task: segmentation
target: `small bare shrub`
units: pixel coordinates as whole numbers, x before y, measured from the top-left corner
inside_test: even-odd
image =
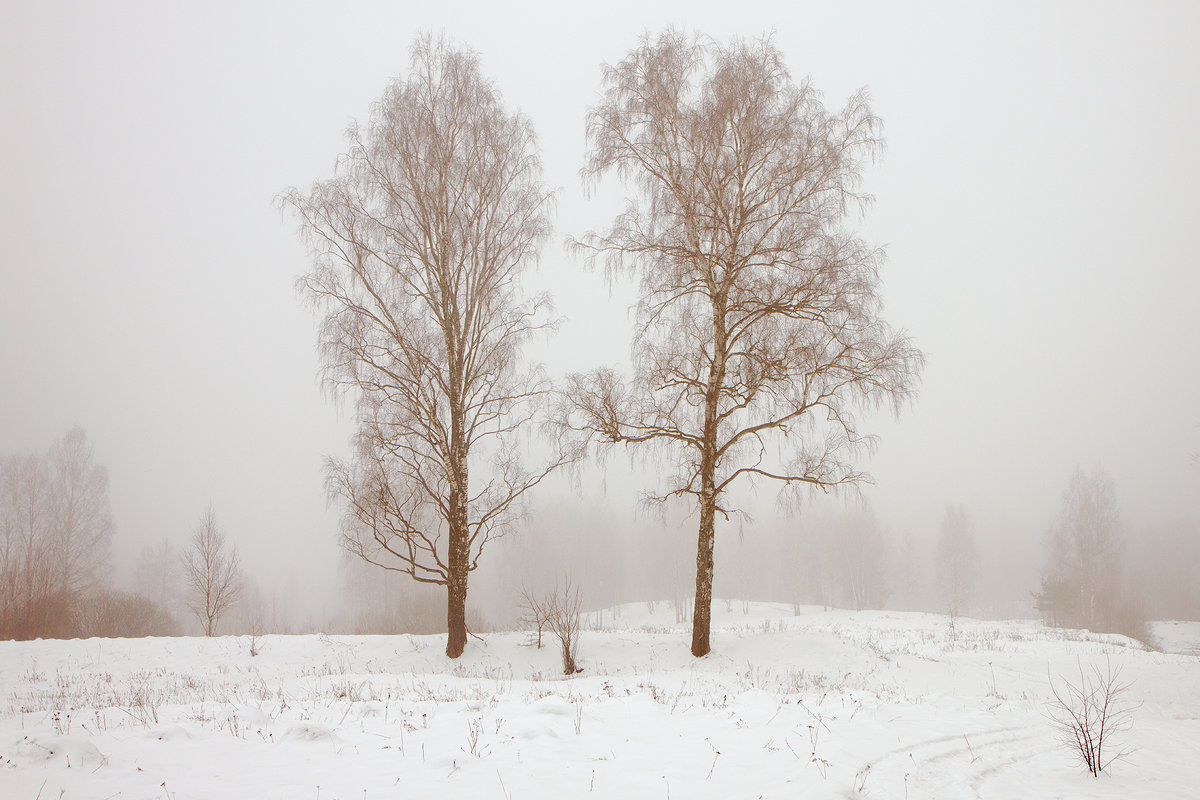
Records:
[[[1132,728],[1133,714],[1141,704],[1132,702],[1128,696],[1132,682],[1120,680],[1121,669],[1108,663],[1103,671],[1095,665],[1088,674],[1080,665],[1078,684],[1064,680],[1059,686],[1050,678],[1050,687],[1054,699],[1048,704],[1048,716],[1062,744],[1075,755],[1093,776],[1097,776],[1114,761],[1128,756],[1134,749],[1121,741],[1121,735]]]
[[[262,651],[262,643],[264,632],[264,625],[262,619],[262,615],[257,611],[252,613],[249,626],[249,653],[252,658],[257,656]]]
[[[521,623],[536,632],[536,646],[539,650],[542,646],[542,638],[544,630],[548,627],[548,615],[544,600],[538,599],[527,586],[522,585],[520,607],[522,614]]]
[[[164,698],[164,693],[156,684],[154,676],[148,672],[137,672],[129,676],[123,691],[117,693],[118,706],[127,714],[145,727],[158,724],[159,720],[158,710]]]
[[[482,717],[469,720],[468,725],[467,747],[463,751],[477,758],[482,758],[490,753],[490,748],[486,745],[482,743],[483,731],[483,726]]]
[[[545,598],[542,603],[549,629],[559,641],[564,674],[571,675],[581,671],[576,665],[582,598],[580,591],[568,577]]]

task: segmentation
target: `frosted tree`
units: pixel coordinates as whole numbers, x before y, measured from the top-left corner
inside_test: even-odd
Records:
[[[291,189],[281,201],[297,215],[315,263],[300,285],[322,315],[320,346],[329,385],[357,403],[358,431],[352,460],[329,462],[329,491],[344,503],[343,546],[368,562],[447,589],[447,656],[457,658],[465,648],[468,579],[488,542],[507,532],[521,511],[523,496],[566,458],[527,470],[517,456],[517,437],[536,416],[547,387],[536,370],[522,367],[521,349],[532,334],[547,327],[548,297],[523,298],[519,281],[548,230],[549,192],[542,182],[531,122],[505,109],[498,91],[482,74],[476,54],[424,35],[413,46],[409,75],[390,84],[373,107],[367,127],[351,126],[348,152],[339,158],[333,178],[317,183],[307,194]]]
[[[935,552],[935,579],[940,596],[951,617],[958,617],[972,598],[979,575],[979,559],[975,540],[968,515],[962,505],[947,505]]]
[[[94,463],[93,450],[82,428],[75,427],[51,447],[47,460],[51,492],[51,512],[54,543],[54,580],[56,590],[63,595],[77,597],[97,587],[104,575],[114,528],[109,507],[107,469]]]
[[[813,592],[816,600],[827,610],[836,606],[837,600],[837,544],[834,533],[825,526],[819,525],[811,528],[805,535],[805,568],[802,574]]]
[[[843,513],[835,524],[833,545],[836,549],[838,584],[850,607],[856,610],[883,608],[890,592],[888,570],[891,550],[874,514],[868,511]]]
[[[1121,593],[1121,563],[1123,548],[1123,537],[1114,484],[1109,476],[1099,467],[1087,473],[1077,468],[1071,477],[1058,518],[1049,533],[1050,558],[1039,600],[1041,604],[1056,600],[1060,608],[1056,609],[1059,618],[1090,628],[1109,626],[1113,623]]]
[[[188,548],[182,556],[182,565],[187,594],[187,607],[202,624],[206,636],[215,636],[217,625],[237,601],[243,591],[243,581],[236,548],[228,544],[224,535],[218,528],[214,513],[210,508],[193,534]]]
[[[692,649],[697,658],[709,652],[716,523],[736,512],[728,493],[741,478],[829,489],[866,479],[851,463],[854,453],[872,441],[859,428],[854,412],[861,403],[901,402],[913,389],[922,356],[906,337],[891,330],[880,316],[879,272],[883,254],[844,229],[846,215],[869,200],[859,189],[863,166],[881,150],[880,126],[863,93],[855,94],[841,112],[828,112],[810,83],[793,81],[771,39],[719,43],[671,31],[645,36],[623,61],[604,68],[602,93],[586,120],[590,152],[584,173],[594,179],[611,172],[633,184],[640,196],[605,234],[588,236],[578,245],[591,261],[601,259],[613,275],[626,271],[639,280],[631,378],[609,369],[571,376],[562,416],[569,427],[604,445],[648,445],[679,467],[650,499],[686,498],[699,514]]]
[[[906,529],[900,538],[896,558],[896,571],[897,595],[894,599],[896,606],[902,610],[916,610],[921,593],[922,575],[916,544],[911,530]]]

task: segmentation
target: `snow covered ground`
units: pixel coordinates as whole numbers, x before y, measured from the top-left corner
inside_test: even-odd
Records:
[[[687,630],[666,603],[627,605],[592,616],[580,644],[581,675],[562,678],[555,649],[530,647],[526,633],[487,634],[454,663],[443,657],[444,637],[267,636],[252,658],[249,637],[0,642],[0,799],[44,798],[300,798],[307,800],[446,797],[537,798],[967,798],[1192,798],[1200,782],[1200,624],[1160,624],[1155,632],[1168,652],[1153,651],[1122,637],[1049,629],[1034,621],[989,622],[912,613],[824,611],[817,608],[716,601],[712,654],[698,661],[690,656]],[[1121,667],[1140,706],[1126,741],[1139,749],[1096,780],[1058,744],[1045,712],[1050,680],[1070,679],[1091,665]]]

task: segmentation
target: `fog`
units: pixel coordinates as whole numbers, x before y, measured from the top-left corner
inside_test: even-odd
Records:
[[[537,133],[547,182],[557,189],[553,234],[528,282],[553,294],[562,326],[532,349],[551,376],[629,363],[631,283],[610,283],[563,247],[563,237],[606,228],[631,190],[612,180],[587,193],[578,176],[585,155],[584,115],[598,97],[601,64],[621,60],[642,33],[674,24],[716,37],[773,35],[794,77],[809,76],[834,109],[866,85],[888,145],[863,182],[876,201],[851,227],[884,247],[883,315],[927,354],[919,392],[897,417],[886,411],[866,413],[862,428],[879,436],[877,450],[857,462],[874,480],[857,491],[781,505],[773,485],[749,486],[738,498],[747,514],[717,527],[716,596],[852,605],[844,595],[822,596],[812,535],[871,518],[886,558],[887,607],[938,609],[931,562],[948,504],[962,505],[971,522],[982,566],[973,614],[1029,616],[1045,557],[1045,541],[1075,470],[1102,468],[1113,480],[1128,553],[1147,551],[1152,531],[1195,530],[1200,511],[1200,282],[1194,243],[1200,184],[1200,8],[1190,3],[1121,4],[1063,3],[1013,10],[1010,4],[663,4],[639,2],[590,6],[480,4],[8,4],[3,15],[0,225],[0,456],[44,451],[74,426],[82,427],[110,481],[113,581],[133,589],[138,555],[164,540],[181,550],[210,507],[261,595],[274,600],[280,627],[319,627],[360,613],[353,587],[408,580],[348,563],[338,546],[339,509],[327,503],[322,468],[327,457],[349,454],[354,405],[334,402],[320,387],[314,316],[293,286],[310,262],[293,221],[273,205],[277,193],[330,176],[347,128],[408,64],[408,48],[419,31],[440,31],[476,50],[507,105],[528,115]],[[694,583],[695,521],[682,507],[656,511],[638,503],[668,466],[638,454],[617,453],[539,486],[522,529],[483,554],[469,603],[478,618],[499,624],[514,617],[517,586],[574,574],[593,609],[615,602],[685,599]]]

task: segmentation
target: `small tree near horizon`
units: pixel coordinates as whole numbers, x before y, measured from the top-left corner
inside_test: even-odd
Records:
[[[834,521],[836,541],[838,582],[849,607],[859,611],[866,609],[883,609],[891,592],[888,565],[891,560],[891,549],[873,512],[868,509],[842,512]]]
[[[940,595],[950,616],[955,617],[961,614],[974,595],[979,574],[979,556],[969,517],[962,505],[947,505],[935,554],[935,578]]]
[[[582,670],[577,665],[579,639],[581,624],[582,594],[578,588],[568,576],[541,599],[541,606],[549,629],[559,642],[560,652],[564,675],[573,675]]]
[[[229,546],[224,535],[217,526],[214,512],[210,509],[205,515],[192,537],[188,548],[181,558],[187,593],[187,607],[202,624],[206,637],[216,636],[216,627],[220,620],[238,600],[244,587],[236,547]]]
[[[142,547],[135,561],[132,578],[132,587],[135,593],[147,597],[170,614],[175,615],[181,613],[182,590],[180,570],[181,555],[165,536],[153,544]]]

